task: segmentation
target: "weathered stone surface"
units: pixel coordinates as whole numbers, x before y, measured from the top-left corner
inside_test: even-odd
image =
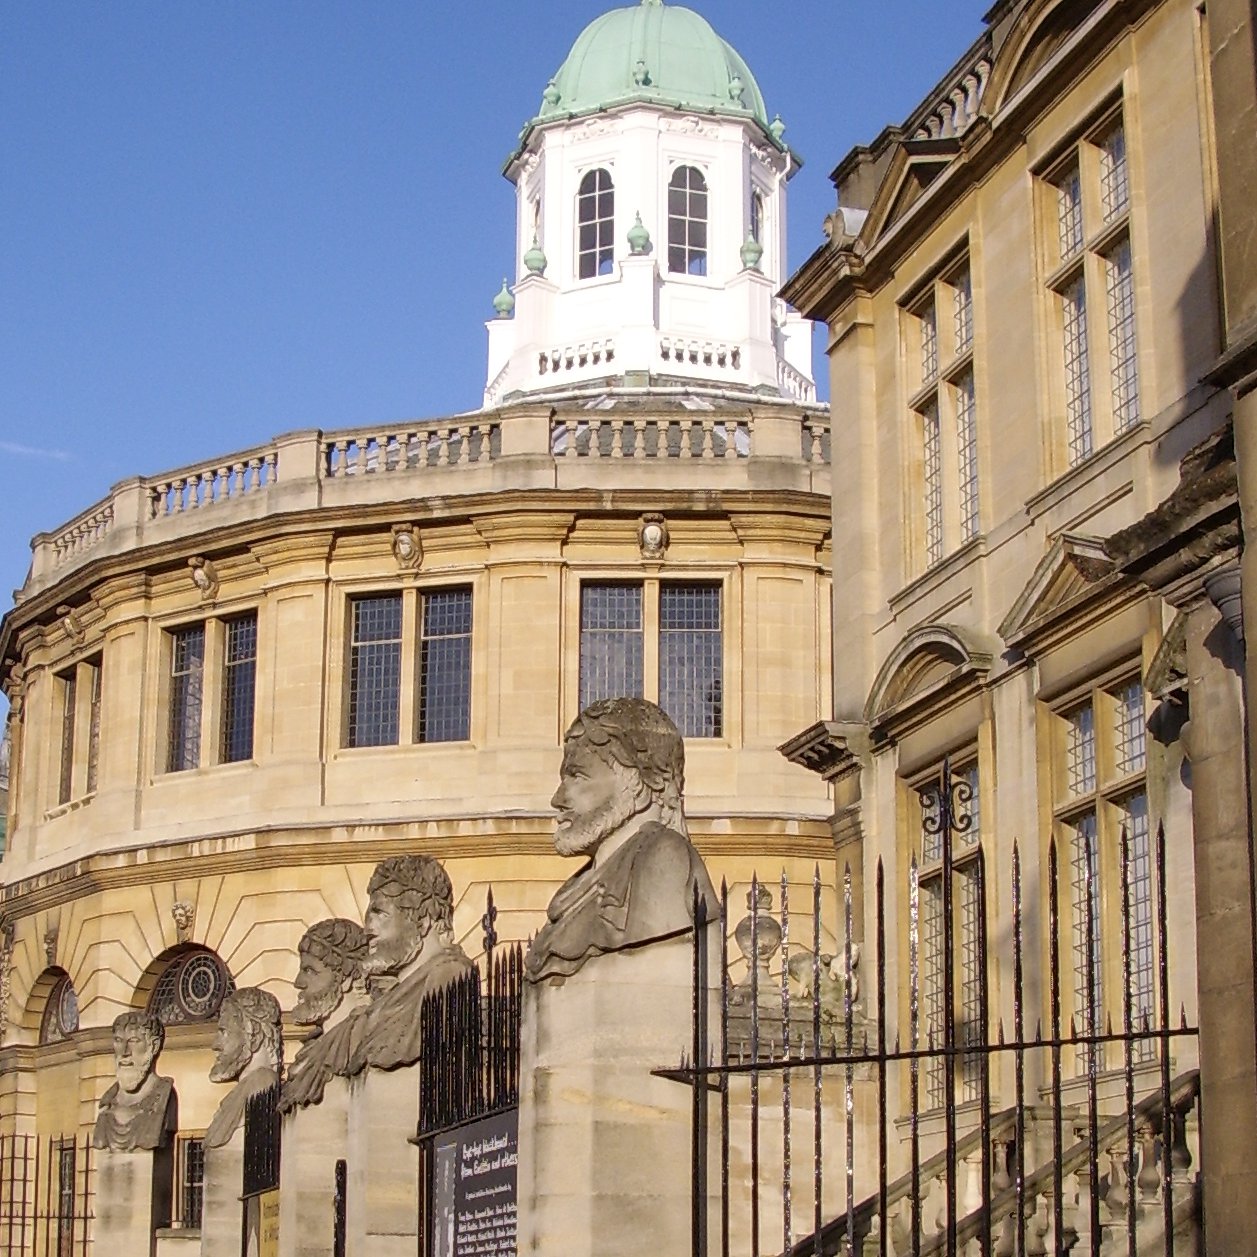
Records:
[[[244,1205],[242,1201],[244,1150],[244,1128],[242,1122],[223,1142],[212,1145],[206,1140],[201,1232],[202,1236],[201,1257],[238,1257],[241,1247]]]
[[[236,1081],[235,1085],[221,1103],[205,1135],[205,1147],[209,1149],[223,1147],[243,1128],[248,1099],[277,1085],[283,1054],[281,1011],[275,996],[258,988],[243,988],[225,997],[221,1007],[215,1044],[216,1058],[210,1077],[213,1082]]]
[[[333,1251],[335,1172],[337,1159],[347,1159],[349,1123],[349,1082],[343,1078],[327,1078],[319,1102],[293,1108],[283,1117],[280,1193],[280,1257],[330,1257]]]
[[[710,920],[716,915],[716,897],[704,865],[684,831],[680,796],[684,775],[684,745],[675,725],[657,705],[640,699],[624,698],[596,702],[578,717],[566,734],[560,785],[551,802],[560,811],[554,846],[560,855],[587,855],[591,861],[560,888],[548,908],[548,922],[535,937],[526,959],[526,974],[531,981],[575,974],[591,958],[677,936],[692,929],[696,900],[703,900]]]
[[[117,1152],[150,1151],[168,1142],[177,1125],[177,1105],[172,1080],[155,1074],[155,1063],[164,1043],[165,1031],[159,1019],[143,1012],[123,1013],[114,1020],[112,1031],[117,1080],[102,1096],[93,1134],[93,1147]]]

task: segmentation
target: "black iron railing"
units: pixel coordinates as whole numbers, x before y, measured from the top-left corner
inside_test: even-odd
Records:
[[[0,1257],[85,1257],[91,1251],[94,1187],[93,1151],[89,1137],[54,1137],[41,1139],[33,1135],[15,1134],[0,1136]]]
[[[1120,934],[1120,958],[1099,948],[1098,897],[1087,888],[1064,906],[1056,840],[1047,843],[1038,895],[1024,894],[1021,850],[1015,841],[999,851],[1009,898],[995,938],[989,932],[988,850],[971,819],[972,782],[944,765],[936,787],[922,793],[925,866],[912,857],[888,928],[886,870],[876,862],[871,907],[871,991],[863,992],[853,875],[845,871],[837,930],[825,929],[821,872],[815,872],[807,912],[793,915],[784,875],[776,911],[768,887],[752,879],[747,917],[731,930],[728,887],[721,890],[722,952],[718,974],[708,981],[706,946],[695,942],[693,1039],[689,1059],[663,1073],[693,1087],[694,1253],[821,1255],[1010,1254],[1175,1252],[1176,1239],[1203,1226],[1191,1151],[1198,1115],[1198,1076],[1174,1054],[1193,1055],[1196,1030],[1171,1003],[1165,833],[1160,827],[1137,869],[1128,832],[1121,835],[1113,936]],[[710,1158],[719,1157],[720,1201],[718,1224],[706,1193]],[[1122,991],[1103,1005],[1100,966],[1122,975]],[[718,1136],[706,1134],[711,1095],[719,1096]],[[802,947],[790,939],[799,916],[811,917]],[[718,1026],[708,1028],[710,988],[718,990]],[[1155,1006],[1136,998],[1155,978]],[[1078,1011],[1067,1022],[1061,1011],[1068,995]],[[1154,971],[1135,980],[1136,957]],[[1076,956],[1069,972],[1062,967],[1062,947]]]

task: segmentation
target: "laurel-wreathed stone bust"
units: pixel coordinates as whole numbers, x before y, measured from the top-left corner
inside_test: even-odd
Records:
[[[313,1033],[297,1053],[280,1096],[281,1112],[321,1102],[329,1078],[348,1071],[348,1034],[342,1030],[346,1018],[366,1000],[363,965],[367,952],[367,935],[361,924],[342,918],[330,918],[309,927],[298,946],[299,969],[293,984],[299,996],[292,1015],[297,1024],[315,1027]]]
[[[219,1105],[204,1137],[205,1147],[216,1148],[226,1145],[243,1123],[248,1102],[251,1097],[274,1086],[278,1081],[283,1055],[283,1044],[280,1005],[273,995],[259,988],[241,988],[225,997],[221,1006],[214,1046],[216,1058],[209,1077],[214,1083],[232,1082],[236,1084]]]
[[[112,1038],[117,1080],[107,1089],[100,1102],[92,1140],[94,1147],[115,1152],[148,1151],[164,1145],[177,1127],[177,1105],[172,1079],[155,1074],[156,1061],[164,1044],[165,1032],[162,1022],[154,1015],[137,1011],[120,1014],[112,1024]]]
[[[452,936],[453,896],[451,881],[438,860],[422,854],[389,858],[378,865],[368,885],[369,902],[364,922],[368,950],[363,965],[372,1002],[356,1011],[342,1024],[349,1041],[345,1072],[352,1076],[370,1068],[389,1070],[414,1064],[420,1057],[420,1005],[425,995],[440,988],[469,970],[472,963]]]
[[[549,905],[548,920],[533,941],[525,961],[525,974],[531,981],[572,976],[591,958],[682,935],[693,928],[695,895],[706,901],[709,921],[715,918],[716,897],[702,859],[688,838],[682,811],[685,747],[675,724],[656,704],[637,698],[616,698],[594,703],[576,719],[566,734],[560,784],[551,802],[559,814],[554,845],[559,854],[588,856],[587,864],[561,887]]]

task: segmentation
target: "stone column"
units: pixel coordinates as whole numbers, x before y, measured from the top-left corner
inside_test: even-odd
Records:
[[[1186,640],[1190,717],[1187,738],[1192,774],[1201,1077],[1201,1166],[1209,1250],[1224,1253],[1250,1250],[1253,1200],[1257,1200],[1257,1030],[1254,1019],[1251,840],[1248,827],[1244,708],[1241,681],[1243,660],[1242,647],[1213,606],[1204,601],[1189,612]]]
[[[243,1122],[228,1142],[219,1147],[205,1147],[201,1240],[201,1257],[239,1257],[242,1247],[243,1225],[243,1205],[242,1200],[245,1128]]]
[[[169,1148],[153,1151],[120,1152],[108,1150],[99,1152],[95,1198],[94,1244],[96,1252],[113,1257],[150,1257],[155,1251],[156,1226],[169,1224],[171,1158]]]
[[[330,1257],[333,1251],[335,1170],[337,1159],[348,1159],[349,1083],[337,1076],[328,1081],[321,1103],[292,1111],[283,1119],[280,1195],[280,1257]]]
[[[418,1205],[419,1148],[411,1142],[417,1131],[419,1115],[419,1067],[413,1066],[390,1070],[367,1069],[348,1082],[347,1165],[347,1250],[350,1257],[415,1257],[419,1230]]]
[[[683,937],[597,957],[569,978],[525,985],[521,1051],[521,1091],[518,1178],[518,1253],[525,1257],[638,1257],[644,1251],[673,1255],[691,1251],[691,1088],[651,1074],[653,1069],[675,1067],[692,1042],[692,938]],[[716,1183],[709,1182],[709,1233],[717,1238],[718,1158],[708,1158]]]

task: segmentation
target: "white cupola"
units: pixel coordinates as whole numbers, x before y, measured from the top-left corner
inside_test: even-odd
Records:
[[[758,86],[744,60],[695,11],[654,0],[603,14],[585,29],[544,91],[538,115],[529,121],[503,171],[517,188],[516,279],[493,302],[499,316],[489,322],[489,357],[485,404],[606,383],[641,387],[679,384],[812,401],[811,325],[774,296],[786,276],[786,183],[801,163],[784,142],[781,119],[770,122]]]

